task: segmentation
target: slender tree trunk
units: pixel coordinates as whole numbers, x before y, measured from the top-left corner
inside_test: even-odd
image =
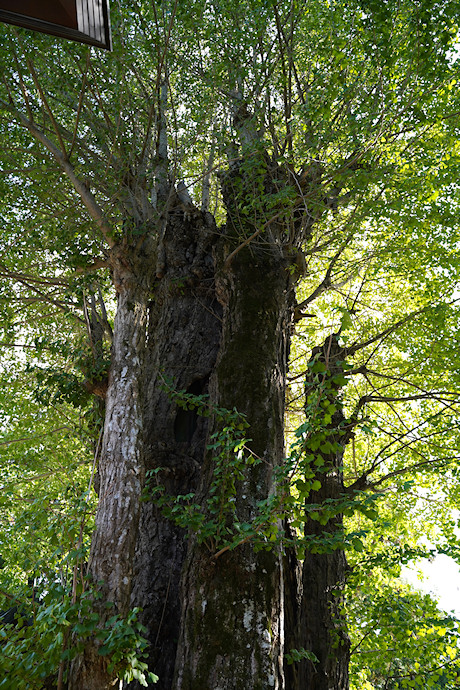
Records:
[[[344,551],[339,549],[331,553],[315,554],[307,553],[303,566],[302,579],[302,602],[299,621],[301,647],[312,652],[318,661],[305,660],[300,663],[299,682],[298,687],[314,690],[348,690],[349,640],[346,631],[343,610],[343,590],[347,567]],[[326,530],[322,530],[318,537],[324,536],[324,531],[333,531],[332,525],[328,524]],[[309,535],[313,535],[313,525],[308,522]],[[330,497],[330,493],[325,491],[324,496]],[[323,497],[318,496],[318,501]]]
[[[303,649],[315,656],[293,664],[287,671],[287,690],[348,690],[349,642],[343,612],[343,588],[346,580],[347,564],[344,552],[339,548],[334,550],[331,544],[335,536],[341,536],[343,531],[343,516],[339,513],[335,514],[324,524],[309,517],[307,504],[307,519],[305,523],[305,536],[315,541],[315,548],[321,551],[313,553],[307,550],[303,564],[297,564],[293,553],[288,554],[289,566],[286,570],[286,590],[290,597],[287,606],[287,644],[295,649]],[[313,392],[319,393],[318,412],[324,403],[333,404],[336,409],[329,424],[323,427],[324,438],[321,444],[329,443],[330,450],[320,451],[324,463],[322,471],[318,471],[315,478],[321,482],[321,489],[310,494],[308,503],[327,507],[334,506],[334,502],[344,497],[342,466],[344,449],[351,436],[353,426],[344,417],[339,393],[342,383],[335,383],[343,373],[342,365],[347,353],[338,343],[336,335],[331,335],[323,345],[313,350],[312,361],[319,362],[325,365],[326,371],[318,376],[310,369],[306,381],[307,398]],[[307,415],[315,412],[306,406]]]

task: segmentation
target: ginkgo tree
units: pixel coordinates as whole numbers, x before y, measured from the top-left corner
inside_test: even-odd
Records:
[[[353,673],[370,687],[409,687],[436,679],[436,653],[445,688],[456,684],[456,622],[449,619],[449,636],[441,641],[442,620],[431,603],[397,587],[398,565],[423,553],[421,522],[433,544],[458,556],[451,509],[457,496],[458,146],[457,52],[458,8],[455,2],[297,2],[196,0],[192,2],[118,2],[112,9],[113,53],[104,53],[7,27],[1,28],[1,288],[5,454],[5,500],[3,596],[24,596],[16,612],[28,625],[5,629],[2,662],[7,674],[17,673],[24,687],[110,688],[120,678],[144,685],[158,675],[160,688],[276,688],[348,689],[350,653],[354,653]],[[412,634],[436,639],[427,669],[419,669],[415,648],[401,642],[412,621],[435,617],[433,634],[426,621]],[[380,635],[370,633],[377,615],[387,633],[394,624],[400,665],[391,668]],[[371,590],[378,599],[408,600],[405,618],[367,605]],[[364,659],[371,639],[383,653],[380,669]],[[443,501],[438,527],[430,500]]]

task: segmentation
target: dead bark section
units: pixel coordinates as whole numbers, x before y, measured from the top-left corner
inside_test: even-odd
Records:
[[[100,496],[90,560],[90,571],[95,582],[103,581],[108,600],[115,602],[120,615],[125,615],[129,607],[130,588],[132,573],[132,564],[139,513],[139,501],[143,485],[144,469],[142,442],[142,370],[146,323],[146,295],[139,295],[136,290],[126,290],[119,294],[115,334],[112,353],[112,365],[107,396],[102,458],[99,468],[100,480]]]

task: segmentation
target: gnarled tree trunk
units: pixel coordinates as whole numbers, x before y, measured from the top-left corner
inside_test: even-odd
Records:
[[[192,536],[182,581],[183,621],[176,663],[175,690],[252,688],[284,688],[283,663],[283,581],[280,555],[276,549],[256,552],[250,542],[242,544],[232,551],[226,551],[216,558]],[[288,355],[291,294],[289,276],[282,256],[256,248],[239,251],[229,267],[222,267],[218,274],[218,294],[223,310],[223,329],[221,349],[210,385],[211,401],[218,406],[244,413],[249,424],[249,448],[263,462],[246,468],[244,479],[238,483],[235,506],[237,520],[249,523],[257,514],[257,504],[268,497],[272,489],[273,469],[283,458],[285,381]],[[212,479],[212,459],[208,453],[203,471],[200,492],[203,500],[208,493]]]
[[[208,393],[209,379],[214,368],[221,337],[222,309],[216,297],[212,249],[217,239],[217,230],[212,215],[189,209],[186,215],[180,208],[170,214],[163,241],[163,258],[162,275],[155,283],[149,308],[149,321],[145,373],[144,433],[146,470],[159,470],[155,478],[172,497],[196,491],[206,446],[208,424],[206,418],[198,416],[195,411],[179,408],[165,388],[166,382],[176,390],[199,395]],[[147,637],[150,641],[149,666],[160,678],[156,686],[159,690],[171,689],[181,620],[181,606],[179,586],[187,545],[187,532],[164,517],[152,501],[144,501],[142,508],[134,565],[134,578],[131,604],[142,607],[141,621],[147,629]]]
[[[215,406],[244,414],[249,425],[249,449],[261,462],[246,466],[235,497],[235,518],[250,525],[258,513],[258,503],[267,499],[274,489],[274,470],[284,459],[285,389],[294,298],[291,248],[283,249],[283,228],[271,227],[271,239],[240,243],[232,187],[223,185],[230,219],[220,233],[211,215],[176,201],[168,208],[166,225],[155,259],[119,249],[113,261],[118,298],[102,458],[100,498],[91,555],[90,571],[96,581],[103,581],[104,598],[115,602],[115,610],[123,615],[133,606],[142,607],[141,620],[148,630],[149,668],[159,676],[158,690],[231,690],[235,688],[291,690],[347,690],[346,653],[338,659],[335,648],[337,625],[334,590],[342,580],[345,564],[342,554],[307,555],[303,569],[293,554],[284,556],[277,546],[258,551],[250,540],[216,555],[195,537],[165,518],[153,500],[140,501],[146,471],[155,470],[155,478],[173,498],[194,492],[205,508],[213,478],[214,463],[207,446],[209,435],[219,429],[220,422],[211,414]],[[70,689],[91,690],[111,687],[113,680],[93,643],[73,665]],[[177,405],[166,386],[195,395],[209,394],[211,416],[207,419]],[[305,647],[321,658],[311,675],[308,661],[288,670],[284,661],[285,641],[289,648]],[[323,481],[326,498],[331,488]]]

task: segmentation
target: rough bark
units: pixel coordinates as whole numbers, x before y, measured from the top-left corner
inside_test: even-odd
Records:
[[[250,542],[214,558],[207,548],[191,538],[182,583],[183,620],[176,663],[175,690],[194,690],[283,688],[283,580],[280,554],[273,550],[255,552]],[[236,514],[239,520],[250,522],[257,513],[257,501],[267,498],[272,488],[272,470],[283,458],[285,377],[287,364],[291,292],[288,272],[282,256],[253,247],[251,251],[245,248],[235,256],[230,266],[221,270],[218,277],[218,296],[223,309],[223,335],[218,361],[210,383],[211,401],[217,405],[244,413],[250,426],[250,450],[262,459],[261,464],[247,468],[245,477],[238,487],[236,499]],[[203,497],[207,495],[213,472],[212,459],[207,455],[200,491]]]
[[[171,381],[175,389],[199,395],[207,392],[210,375],[214,367],[221,336],[221,308],[216,299],[212,247],[218,235],[211,214],[179,207],[170,214],[163,241],[162,275],[156,282],[149,308],[149,321],[145,373],[145,405],[144,409],[146,470],[163,468],[157,475],[157,480],[172,497],[196,491],[207,439],[207,420],[177,406],[165,389],[165,380]],[[134,579],[131,605],[142,607],[141,621],[147,629],[147,638],[150,642],[149,666],[159,677],[157,690],[167,690],[171,687],[181,620],[179,584],[187,546],[185,531],[164,517],[151,501],[145,501],[142,508],[134,565]],[[141,687],[134,683],[130,687]]]
[[[300,662],[298,688],[308,688],[312,690],[347,690],[348,686],[349,641],[346,631],[342,609],[343,603],[342,589],[345,581],[347,567],[345,555],[341,549],[331,553],[317,554],[307,553],[303,566],[302,579],[302,602],[299,621],[301,647],[314,653],[319,662],[305,660]],[[312,525],[308,523],[309,535],[314,534]],[[329,524],[326,529],[331,530],[333,526]]]
[[[139,256],[131,255],[127,247],[119,247],[112,254],[113,275],[118,294],[118,300],[114,331],[102,451],[99,466],[100,488],[95,530],[92,541],[88,572],[101,594],[101,600],[114,603],[109,615],[117,613],[124,617],[129,610],[134,554],[140,511],[140,499],[144,481],[142,410],[143,364],[147,321],[148,273]],[[97,645],[92,640],[72,665],[69,683],[70,690],[102,690],[113,686],[113,676],[107,672],[106,658],[97,654]],[[104,611],[100,609],[101,623],[104,624]]]
[[[314,553],[307,551],[300,569],[293,553],[288,554],[290,562],[286,572],[286,590],[290,597],[287,606],[287,643],[295,649],[304,649],[314,654],[318,661],[304,659],[288,668],[286,690],[348,690],[349,642],[343,612],[343,592],[347,571],[347,564],[344,552],[340,549],[333,550],[325,544],[323,553]],[[329,453],[321,453],[324,461],[323,471],[317,473],[316,477],[321,483],[321,489],[310,493],[309,503],[319,505],[340,500],[345,494],[342,472],[343,451],[352,433],[353,426],[345,419],[340,399],[341,383],[333,383],[333,378],[343,374],[341,363],[345,360],[346,352],[338,343],[336,334],[326,339],[324,345],[313,350],[311,358],[326,365],[326,372],[318,377],[309,372],[306,382],[307,397],[315,388],[321,388],[321,401],[335,404],[336,410],[325,430],[327,442],[338,446]],[[337,512],[323,525],[317,520],[307,518],[305,525],[305,534],[308,539],[314,538],[317,545],[337,533],[341,536],[343,529],[343,515]],[[306,406],[307,415],[312,412]]]

